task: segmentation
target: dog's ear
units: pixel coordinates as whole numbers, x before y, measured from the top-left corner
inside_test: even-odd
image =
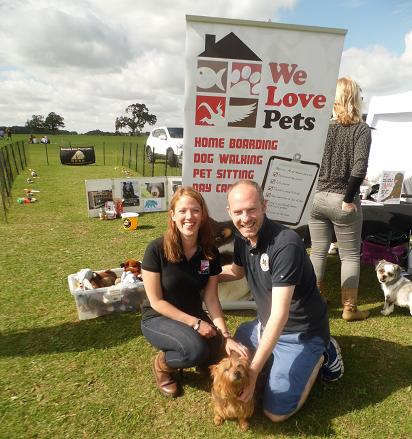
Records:
[[[394,272],[395,273],[397,277],[401,275],[402,269],[398,264],[393,264]]]
[[[377,270],[379,266],[383,265],[383,264],[387,263],[387,261],[383,259],[381,260],[379,260],[375,265],[375,270]]]
[[[210,365],[209,368],[210,373],[212,378],[215,377],[216,369],[217,369],[217,365]]]

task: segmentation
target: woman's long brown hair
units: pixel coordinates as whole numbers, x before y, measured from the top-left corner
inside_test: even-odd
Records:
[[[172,218],[177,203],[182,197],[187,196],[197,201],[201,208],[202,216],[201,224],[199,229],[197,241],[203,251],[204,256],[210,261],[213,257],[213,253],[212,249],[214,244],[207,206],[201,194],[191,187],[179,187],[176,191],[171,199],[169,209],[167,229],[164,236],[163,247],[165,258],[170,262],[174,263],[182,261],[184,255],[180,233],[175,223]]]

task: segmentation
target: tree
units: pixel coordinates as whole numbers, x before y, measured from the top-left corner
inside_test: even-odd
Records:
[[[30,128],[30,130],[34,132],[39,131],[40,131],[45,128],[45,123],[44,116],[40,115],[32,115],[32,118],[26,122],[26,127]]]
[[[157,119],[156,115],[149,114],[148,108],[143,104],[136,103],[128,106],[125,110],[127,116],[121,116],[116,118],[115,123],[115,128],[117,133],[120,128],[129,127],[131,135],[135,135],[136,133],[140,133],[146,123],[152,125],[156,123]]]
[[[50,112],[46,118],[44,122],[44,126],[52,132],[57,132],[59,127],[62,128],[65,126],[63,117],[53,112]]]

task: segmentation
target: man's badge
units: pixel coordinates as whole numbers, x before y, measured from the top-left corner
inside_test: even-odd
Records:
[[[268,254],[264,253],[261,256],[260,261],[261,270],[265,272],[269,270],[269,259]]]

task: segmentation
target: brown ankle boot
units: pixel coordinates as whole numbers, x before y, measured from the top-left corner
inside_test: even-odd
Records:
[[[357,302],[358,290],[356,289],[342,288],[342,299],[343,309],[342,318],[347,321],[363,320],[369,317],[370,311],[362,311],[357,309]]]
[[[180,392],[180,387],[176,380],[172,377],[171,373],[178,370],[172,368],[168,366],[165,360],[165,354],[161,350],[154,358],[153,362],[152,367],[157,385],[161,393],[165,396],[174,398],[178,396]]]

